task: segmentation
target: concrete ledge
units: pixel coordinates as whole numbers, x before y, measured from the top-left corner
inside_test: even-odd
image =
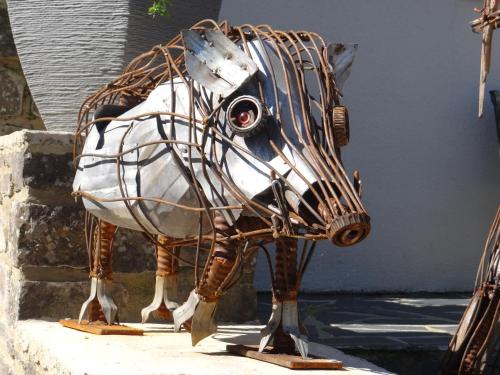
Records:
[[[144,374],[150,375],[189,374],[298,374],[298,372],[270,364],[228,354],[225,350],[227,343],[252,344],[257,343],[261,326],[246,325],[238,326],[224,325],[219,328],[219,333],[203,341],[197,346],[192,348],[189,333],[173,333],[171,326],[158,324],[132,325],[146,328],[146,336],[97,336],[65,328],[54,322],[30,320],[18,323],[14,340],[11,366],[13,373],[76,375],[102,375],[106,374],[121,375]],[[389,374],[391,373],[366,361],[343,353],[328,346],[312,343],[310,348],[311,353],[344,361],[345,369],[342,374]],[[307,371],[301,370],[299,374],[332,374],[332,371]]]

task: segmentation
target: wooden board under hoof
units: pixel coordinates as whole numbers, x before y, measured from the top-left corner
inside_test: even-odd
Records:
[[[304,359],[299,355],[295,355],[272,353],[272,349],[259,353],[257,346],[233,345],[227,345],[226,349],[231,353],[266,362],[271,363],[291,369],[331,369],[338,370],[342,369],[343,365],[341,361],[329,359],[317,358],[312,358]]]
[[[101,335],[143,335],[144,330],[140,329],[118,324],[110,325],[99,323],[93,323],[89,324],[89,321],[83,320],[79,324],[77,320],[60,320],[59,323],[65,327],[94,334]]]

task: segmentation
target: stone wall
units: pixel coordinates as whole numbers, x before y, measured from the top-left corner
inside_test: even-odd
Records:
[[[12,132],[23,128],[30,129],[44,129],[44,126],[29,90],[26,80],[24,76],[13,39],[8,16],[5,0],[0,0],[0,136],[8,134]]]
[[[12,337],[16,320],[36,318],[52,320],[69,317],[76,318],[82,303],[89,295],[88,264],[83,231],[83,219],[84,211],[80,202],[75,202],[70,195],[73,176],[72,157],[73,137],[71,133],[22,130],[0,138],[0,337]],[[115,240],[114,273],[114,297],[119,307],[121,321],[140,321],[140,310],[152,301],[155,273],[155,262],[153,248],[141,233],[120,229]],[[254,320],[256,316],[256,295],[252,284],[254,264],[245,270],[244,278],[223,299],[218,310],[219,320],[238,322]],[[193,286],[191,269],[182,266],[178,283],[181,302],[186,299]]]

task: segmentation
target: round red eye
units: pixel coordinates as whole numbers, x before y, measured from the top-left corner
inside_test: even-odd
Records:
[[[268,122],[267,107],[266,109],[260,100],[255,97],[247,95],[243,95],[233,99],[229,104],[226,110],[226,119],[232,133],[236,134],[243,137],[249,137],[254,135],[261,131],[265,127]]]
[[[245,111],[238,114],[238,118],[237,119],[240,125],[248,125],[248,124],[250,121],[251,116],[250,116],[249,112]]]

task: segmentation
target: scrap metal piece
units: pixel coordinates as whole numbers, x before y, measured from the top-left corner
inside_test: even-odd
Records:
[[[283,306],[282,302],[273,302],[271,315],[269,320],[265,327],[260,331],[261,338],[258,351],[263,352],[266,347],[269,343],[280,324],[281,320]]]
[[[107,279],[98,279],[97,286],[97,299],[100,304],[106,320],[109,325],[113,324],[118,321],[117,318],[117,313],[118,309],[111,295],[111,289],[112,281]]]
[[[484,0],[483,9],[477,10],[480,14],[480,17],[470,22],[473,32],[482,33],[482,40],[481,55],[480,70],[479,93],[479,100],[478,117],[482,118],[484,109],[484,100],[486,80],[490,70],[492,45],[493,31],[499,26],[500,20],[500,12],[498,8],[500,0]]]
[[[194,346],[203,339],[217,332],[217,325],[215,319],[215,314],[217,306],[217,302],[212,302],[200,301],[196,307],[192,319],[191,334],[192,346]]]
[[[348,78],[350,74],[353,62],[358,48],[358,44],[353,44],[336,43],[332,44],[328,44],[327,49],[328,63],[329,63],[331,72],[334,74],[336,85],[339,90],[342,90],[343,86],[345,82]]]
[[[180,332],[182,325],[190,319],[192,318],[195,312],[196,308],[200,301],[199,297],[195,290],[192,290],[186,302],[178,308],[173,312],[174,328],[174,332]]]
[[[90,305],[91,302],[96,298],[97,292],[97,278],[93,277],[91,280],[90,294],[88,298],[82,305],[79,316],[78,323],[79,324],[81,324],[81,322]]]
[[[80,324],[82,320],[85,313],[90,305],[90,303],[97,299],[103,312],[105,318],[108,325],[114,324],[117,320],[117,307],[110,293],[111,289],[112,281],[107,279],[100,279],[96,277],[91,277],[91,288],[89,297],[83,304],[80,311],[78,323]]]
[[[308,340],[304,333],[305,329],[300,323],[298,316],[297,300],[274,301],[273,304],[271,316],[266,326],[261,331],[261,338],[258,351],[263,352],[267,345],[268,345],[278,329],[282,329],[283,333],[290,336],[294,343],[297,350],[305,360],[308,355]]]
[[[303,358],[306,359],[308,355],[308,341],[306,336],[302,335],[301,330],[299,323],[298,313],[297,300],[283,300],[282,324],[283,332],[291,337],[295,344],[296,348]]]
[[[172,312],[178,308],[179,304],[171,300],[171,295],[169,297],[168,286],[173,284],[176,276],[168,275],[166,276],[156,276],[155,291],[154,297],[152,303],[146,307],[141,310],[142,323],[145,323],[148,319],[151,313],[159,309],[163,302],[168,311]]]
[[[257,67],[250,57],[245,54],[241,49],[221,32],[216,30],[190,30],[181,30],[183,42],[186,49],[185,54],[186,68],[190,76],[200,84],[215,94],[224,98],[229,96],[250,79],[257,71]]]

